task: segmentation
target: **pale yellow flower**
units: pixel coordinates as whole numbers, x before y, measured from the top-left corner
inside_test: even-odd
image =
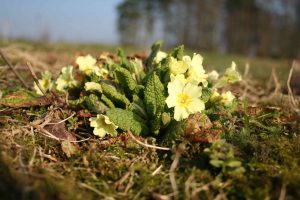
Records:
[[[174,107],[174,119],[177,121],[187,118],[190,114],[194,114],[194,113],[203,111],[205,108],[204,102],[200,100],[200,98],[202,94],[202,88],[194,84],[190,83],[185,84],[178,78],[177,80],[176,77],[173,81],[168,83],[168,91],[169,95],[166,100],[167,105],[169,108]]]
[[[110,120],[107,116],[100,114],[98,114],[97,117],[94,117],[89,119],[91,128],[92,127],[94,127],[93,134],[99,136],[99,137],[103,137],[106,135],[117,136],[117,132],[116,130],[118,127],[112,122]]]
[[[76,61],[76,65],[77,63],[79,67],[79,70],[84,72],[84,73],[88,75],[95,71],[95,69],[99,68],[96,66],[96,62],[97,62],[95,58],[94,59],[91,55],[87,55],[85,56],[81,56],[77,57]]]
[[[175,75],[180,74],[182,74],[186,72],[189,66],[188,65],[185,61],[179,61],[176,59],[172,57],[171,56],[170,66],[170,70],[171,74]]]
[[[180,81],[181,83],[186,84],[187,82],[186,78],[185,78],[184,74],[179,74],[175,76],[176,75],[171,74],[170,77],[171,82],[174,82],[176,80]]]
[[[168,54],[162,51],[158,51],[154,59],[154,63],[158,63],[160,62],[165,58],[166,58]]]
[[[39,79],[38,81],[40,85],[44,92],[51,91],[54,87],[54,82],[52,80],[52,76],[50,72],[48,71],[44,71],[46,72],[42,73],[42,79]],[[37,94],[42,95],[43,95],[42,91],[40,89],[37,85],[38,84],[34,83],[34,90],[35,90]]]
[[[62,68],[61,73],[56,82],[56,89],[63,92],[70,88],[76,87],[78,83],[74,78],[72,72],[73,74],[73,66],[69,65],[71,66],[64,67]]]
[[[95,66],[94,70],[93,68],[94,71],[93,71],[96,75],[100,77],[104,77],[108,75],[109,73],[110,72],[106,69],[102,67]]]
[[[102,92],[102,88],[100,84],[99,83],[91,82],[86,82],[84,87],[86,91],[95,91]]]
[[[225,74],[224,72],[224,77],[227,82],[230,83],[234,83],[241,80],[241,76],[237,70],[236,72],[236,66],[235,62],[232,62],[231,67],[226,69]]]
[[[231,106],[233,101],[235,98],[235,96],[229,91],[225,92],[227,93],[222,93],[221,96],[222,100],[221,101],[224,105],[228,107],[229,106]]]
[[[214,88],[219,88],[223,87],[227,84],[231,84],[241,80],[241,76],[237,70],[236,71],[236,66],[235,62],[232,62],[231,67],[227,68],[223,76],[219,79],[218,80],[214,86]]]
[[[219,77],[219,73],[216,71],[214,70],[209,73],[208,74],[208,79],[211,81],[216,81]]]
[[[206,74],[202,64],[203,62],[203,58],[201,55],[197,54],[194,53],[192,60],[189,56],[184,56],[183,59],[188,65],[189,67],[188,72],[188,76],[187,80],[190,82],[194,82],[197,84],[201,83],[206,87],[208,83],[207,81],[208,75]]]

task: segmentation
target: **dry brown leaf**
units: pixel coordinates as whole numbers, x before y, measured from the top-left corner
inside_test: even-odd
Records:
[[[0,105],[13,108],[24,108],[38,106],[43,106],[52,104],[54,100],[54,95],[49,93],[44,96],[38,96],[33,93],[33,92],[26,90],[20,90],[15,92],[14,92],[5,96],[1,99],[0,100]]]

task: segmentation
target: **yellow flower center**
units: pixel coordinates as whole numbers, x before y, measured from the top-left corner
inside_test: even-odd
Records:
[[[189,96],[185,94],[181,93],[183,94],[178,94],[177,97],[177,103],[180,104],[178,105],[182,107],[186,107],[190,104],[190,100],[191,101]]]

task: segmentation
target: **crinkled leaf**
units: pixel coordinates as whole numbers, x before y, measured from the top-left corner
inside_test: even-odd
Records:
[[[103,90],[103,94],[108,98],[117,106],[119,106],[123,108],[127,107],[130,103],[130,102],[126,97],[126,96],[120,93],[114,88],[105,83],[101,83],[101,86]]]
[[[152,64],[155,57],[160,49],[162,45],[162,41],[158,41],[154,43],[151,48],[152,51],[151,52],[147,59],[146,58],[145,64],[147,68],[150,68]]]
[[[146,88],[142,85],[137,85],[134,92],[135,94],[139,94],[142,90],[143,91],[144,88]]]
[[[144,103],[143,102],[137,95],[133,95],[133,102],[130,104],[129,109],[129,110],[135,113],[145,119],[147,119],[147,115]]]
[[[151,74],[146,83],[145,89],[144,92],[144,101],[147,109],[147,113],[153,118],[159,113],[163,111],[165,104],[165,100],[164,89],[163,85],[160,80],[158,76],[154,73]]]
[[[184,45],[181,45],[179,46],[173,50],[172,54],[171,52],[172,57],[176,58],[178,60],[182,60],[184,53]]]
[[[155,73],[152,73],[148,79],[146,83],[145,89],[144,92],[144,100],[147,110],[148,116],[150,117],[151,125],[151,129],[154,134],[158,134],[161,126],[161,115],[164,109],[165,103],[164,87],[159,78]]]
[[[182,140],[186,126],[186,120],[178,121],[172,120],[165,130],[166,130],[163,134],[162,138],[161,139],[161,143],[164,145],[169,146],[173,144],[171,143]]]
[[[101,100],[110,108],[115,108],[115,106],[112,101],[103,94],[101,96]]]
[[[136,135],[147,135],[149,131],[147,126],[144,120],[140,117],[134,113],[130,111],[121,109],[119,108],[116,108],[108,110],[106,114],[112,122],[118,126],[118,127],[124,131],[130,130],[131,131]]]
[[[101,113],[105,112],[108,108],[107,106],[103,104],[95,94],[90,94],[89,96],[85,96],[78,98],[80,99],[73,100],[69,100],[70,107],[71,106],[76,107],[80,107],[86,109],[91,112],[94,113]]]
[[[132,65],[131,64],[127,59],[125,55],[123,50],[120,48],[118,48],[116,52],[118,57],[119,57],[120,61],[120,65],[117,67],[121,67],[125,69],[126,69],[131,72],[134,72],[134,66]]]
[[[137,85],[131,74],[127,69],[118,67],[115,71],[116,77],[120,87],[124,88],[125,91],[133,91],[136,87]]]
[[[202,92],[201,99],[204,103],[208,102],[212,94],[212,90],[208,88],[202,88]]]

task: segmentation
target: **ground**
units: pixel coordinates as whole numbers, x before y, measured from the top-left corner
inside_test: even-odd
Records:
[[[46,137],[30,123],[36,120],[45,119],[50,112],[58,112],[55,106],[38,106],[26,108],[18,108],[0,107],[0,187],[1,199],[300,199],[300,158],[299,115],[297,106],[291,103],[285,87],[291,64],[288,59],[276,60],[261,58],[250,58],[234,55],[219,55],[211,53],[201,52],[207,70],[212,69],[224,70],[234,59],[237,63],[240,71],[244,74],[244,81],[231,89],[242,99],[232,114],[222,113],[219,122],[222,132],[222,141],[213,144],[182,139],[177,143],[170,146],[171,150],[162,150],[139,144],[138,141],[156,146],[165,146],[158,138],[135,138],[129,133],[125,133],[115,138],[100,139],[92,135],[92,130],[87,128],[77,129],[75,133],[78,142],[71,146],[65,146],[62,142]],[[34,82],[25,64],[29,60],[37,74],[49,69],[56,77],[62,67],[74,62],[76,56],[87,53],[97,56],[102,51],[114,51],[115,47],[98,45],[47,44],[16,41],[12,42],[1,41],[1,48],[6,54],[29,85]],[[0,62],[0,88],[6,94],[24,87],[1,59]],[[72,131],[79,125],[68,119],[66,130]],[[126,52],[131,55],[135,52],[147,54],[149,52],[127,47]],[[250,67],[248,73],[244,70],[247,63]],[[83,114],[81,121],[88,120]],[[283,89],[278,90],[280,84]]]

